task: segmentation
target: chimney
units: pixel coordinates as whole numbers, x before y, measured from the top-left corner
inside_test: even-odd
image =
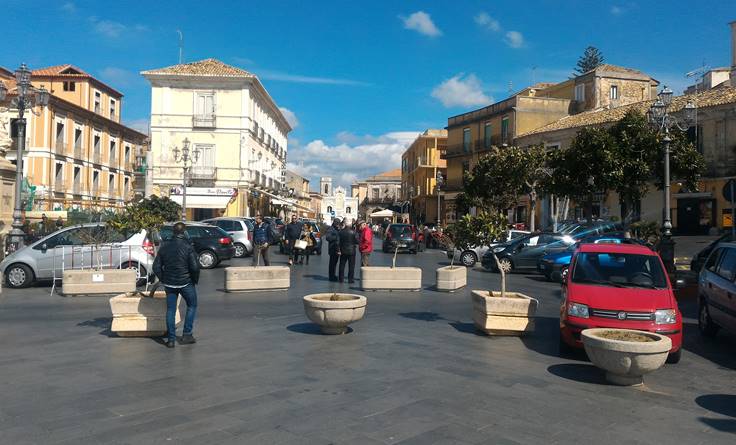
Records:
[[[732,49],[730,77],[732,86],[736,86],[736,21],[730,22],[731,32],[731,45]]]

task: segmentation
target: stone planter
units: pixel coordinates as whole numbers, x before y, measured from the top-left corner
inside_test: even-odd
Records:
[[[466,286],[467,282],[467,268],[464,266],[447,266],[436,269],[436,284],[437,290],[442,291],[453,292]]]
[[[421,281],[421,269],[414,267],[394,267],[396,268],[386,267],[369,266],[367,267],[361,267],[361,284],[363,290],[420,290],[422,286]]]
[[[165,335],[167,331],[166,322],[166,293],[162,291],[156,291],[153,297],[144,296],[139,293],[126,293],[110,298],[110,306],[113,316],[111,331],[122,337],[153,337]],[[181,296],[178,300],[175,322],[178,327],[181,321]]]
[[[304,308],[307,316],[311,321],[320,326],[321,330],[324,334],[344,334],[347,330],[348,325],[363,318],[367,302],[366,297],[354,294],[332,293],[321,293],[308,295],[303,297]],[[340,299],[335,301],[330,299],[335,295]]]
[[[82,295],[113,294],[128,292],[132,292],[136,291],[137,273],[136,269],[102,269],[98,270],[90,269],[82,270],[67,270],[62,273],[62,294],[67,296]]]
[[[606,378],[609,382],[619,385],[639,385],[643,383],[643,376],[660,368],[666,361],[669,352],[672,346],[671,339],[662,335],[649,332],[622,329],[596,328],[583,330],[581,336],[586,353],[593,364],[606,372]],[[604,338],[602,334],[607,332],[622,333],[630,333],[647,338],[651,341],[638,341]]]
[[[488,291],[473,290],[471,296],[473,304],[473,320],[476,328],[490,335],[520,335],[534,330],[534,317],[538,304],[537,300],[522,294],[508,291],[503,299],[500,292],[493,292],[489,295]]]
[[[256,267],[248,266],[241,266],[239,267],[229,267],[225,268],[225,281],[224,288],[226,292],[251,291],[278,290],[288,289],[290,286],[290,268],[285,266],[260,266]]]

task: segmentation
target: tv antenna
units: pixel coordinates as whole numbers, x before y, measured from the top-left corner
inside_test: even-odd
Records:
[[[179,37],[179,64],[182,64],[183,60],[183,33],[179,30],[177,28],[176,32],[178,33]]]

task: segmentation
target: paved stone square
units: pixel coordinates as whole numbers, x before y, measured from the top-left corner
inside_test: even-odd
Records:
[[[400,254],[397,264],[422,266],[424,291],[418,292],[368,292],[367,316],[346,336],[323,336],[305,317],[300,298],[305,294],[349,287],[326,281],[327,256],[314,256],[309,266],[294,266],[289,292],[223,293],[223,267],[203,272],[195,334],[199,343],[170,350],[152,339],[111,338],[108,297],[50,297],[48,287],[3,291],[0,302],[0,444],[161,443],[198,444],[388,444],[563,443],[733,443],[736,438],[736,337],[721,334],[714,340],[701,340],[695,324],[693,299],[679,303],[687,316],[682,361],[647,376],[645,388],[611,387],[584,357],[560,358],[557,354],[559,286],[535,275],[513,274],[508,287],[540,299],[536,333],[526,338],[491,338],[476,334],[471,323],[470,289],[497,288],[498,275],[476,269],[468,272],[468,288],[456,293],[433,292],[434,269],[448,260],[437,250],[414,255]],[[378,251],[371,258],[376,265],[389,265],[391,257]],[[250,264],[248,258],[230,264]],[[278,263],[286,257],[273,255]]]

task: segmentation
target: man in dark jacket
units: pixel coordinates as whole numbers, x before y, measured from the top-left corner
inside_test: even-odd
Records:
[[[261,255],[263,258],[264,265],[269,266],[270,264],[268,253],[269,247],[273,241],[273,233],[269,224],[264,221],[261,215],[256,215],[253,233],[253,240],[254,248],[252,260],[253,267],[259,265]]]
[[[360,241],[358,234],[355,230],[352,225],[345,225],[339,233],[340,264],[339,265],[339,281],[344,282],[344,273],[345,265],[348,264],[348,283],[354,283],[354,277],[356,253],[356,249]]]
[[[284,234],[285,242],[286,252],[289,256],[288,264],[292,266],[294,259],[294,245],[295,241],[299,239],[301,235],[302,228],[302,224],[297,221],[297,217],[294,213],[291,217],[291,221],[285,228]]]
[[[334,219],[332,225],[327,231],[325,239],[328,243],[329,265],[329,281],[338,281],[336,273],[338,262],[340,256],[339,241],[340,219]]]
[[[166,344],[167,348],[174,348],[176,339],[175,317],[179,294],[185,300],[187,307],[181,344],[191,344],[196,342],[192,334],[193,327],[197,306],[197,300],[196,285],[199,279],[199,265],[197,257],[191,244],[185,235],[185,223],[179,222],[173,226],[173,238],[163,243],[154,261],[153,271],[165,288],[167,301],[167,311],[166,320],[168,335]]]

